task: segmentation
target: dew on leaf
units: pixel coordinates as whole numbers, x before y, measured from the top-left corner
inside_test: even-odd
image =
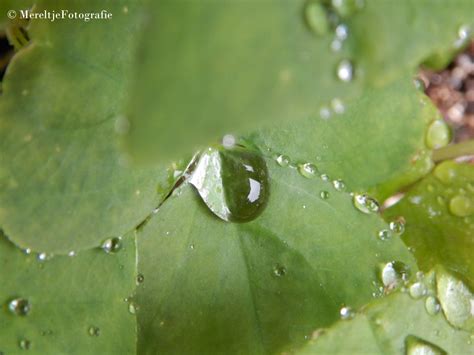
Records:
[[[427,147],[431,149],[435,149],[440,148],[446,146],[450,142],[451,138],[451,131],[448,125],[443,119],[439,119],[432,122],[429,126],[427,130],[426,137],[426,143]]]
[[[353,199],[353,203],[356,208],[360,211],[366,214],[377,213],[379,210],[379,203],[373,198],[365,194],[354,194]]]
[[[446,161],[436,166],[434,173],[435,177],[443,183],[445,184],[449,184],[455,179],[457,175],[456,170],[456,163],[452,161]]]
[[[359,0],[332,0],[331,3],[333,8],[337,13],[339,15],[342,17],[348,17],[355,13],[358,10],[363,7],[363,2]]]
[[[290,166],[290,158],[288,156],[281,154],[278,157],[277,155],[276,161],[280,166],[287,167],[289,164]]]
[[[350,307],[345,306],[340,309],[340,318],[344,320],[348,320],[353,318],[354,317],[354,313],[351,307]]]
[[[465,217],[470,215],[474,213],[474,204],[470,198],[466,196],[462,195],[457,195],[450,199],[449,206],[449,210],[454,216],[461,217]]]
[[[416,89],[422,92],[424,92],[426,88],[425,86],[425,82],[421,79],[419,78],[415,78],[413,81],[414,85]]]
[[[392,233],[399,236],[403,234],[405,230],[405,221],[403,217],[400,217],[394,220],[389,223],[389,228]]]
[[[47,260],[51,259],[52,256],[44,252],[37,254],[37,260],[41,262],[47,261]]]
[[[454,44],[455,48],[460,48],[467,44],[471,35],[471,28],[469,25],[465,24],[466,25],[461,25],[458,30],[456,42],[455,40]]]
[[[88,333],[90,336],[94,336],[96,337],[100,335],[100,328],[95,326],[90,326],[88,329]]]
[[[200,196],[209,209],[222,220],[232,222],[248,222],[258,217],[266,207],[269,195],[269,189],[268,172],[265,161],[258,153],[242,147],[235,147],[231,149],[210,148],[203,152],[189,181],[197,190]]]
[[[414,336],[410,335],[405,338],[406,355],[447,355],[447,353],[439,347],[427,341],[426,341]]]
[[[346,39],[347,39],[349,33],[348,28],[346,24],[340,24],[336,26],[335,32],[336,38],[342,41],[343,41]]]
[[[474,325],[474,296],[465,283],[450,273],[443,269],[440,269],[436,274],[437,294],[444,314],[449,323],[455,327],[462,328]]]
[[[68,254],[69,257],[73,257],[76,256],[76,252],[74,251],[70,251]]]
[[[222,144],[224,148],[229,149],[234,147],[236,143],[236,139],[234,135],[228,134],[222,138]]]
[[[27,339],[21,339],[18,344],[19,344],[20,349],[25,350],[29,350],[31,347],[31,341],[30,341]]]
[[[418,299],[424,297],[427,293],[427,289],[425,285],[421,282],[414,282],[409,288],[409,295],[414,299]]]
[[[26,248],[22,250],[24,254],[29,255],[30,255],[32,251],[30,248]]]
[[[387,263],[382,266],[381,271],[381,280],[384,286],[390,289],[396,288],[407,281],[409,277],[409,269],[407,265],[402,262],[398,261],[393,261]]]
[[[331,51],[336,52],[340,51],[342,48],[342,41],[338,39],[335,39],[331,42],[330,47]]]
[[[321,191],[320,194],[320,198],[324,200],[328,199],[329,197],[329,192],[327,191]]]
[[[309,163],[306,163],[298,165],[298,170],[301,175],[307,178],[311,178],[315,177],[318,171],[316,166],[313,164]]]
[[[346,82],[350,82],[353,78],[353,66],[352,62],[346,59],[342,59],[339,63],[337,67],[337,76],[341,81]]]
[[[329,119],[331,116],[331,110],[326,106],[322,106],[320,109],[319,113],[321,118],[324,119]]]
[[[344,113],[345,109],[345,106],[342,100],[338,98],[333,98],[331,101],[331,105],[332,109],[336,114],[340,114]]]
[[[440,310],[440,305],[436,297],[432,296],[428,296],[425,301],[425,308],[428,314],[432,315],[436,315]]]
[[[329,176],[326,174],[321,174],[320,176],[321,180],[326,182],[329,181]]]
[[[142,274],[138,274],[136,280],[137,280],[137,284],[143,283],[144,281],[144,275]]]
[[[377,233],[377,237],[381,240],[387,240],[391,238],[392,236],[392,234],[390,230],[388,229],[382,229]]]
[[[31,309],[31,306],[28,300],[23,298],[16,298],[11,300],[10,300],[8,304],[8,308],[10,312],[16,315],[23,316],[27,316]]]
[[[340,179],[336,179],[338,180],[334,180],[332,183],[334,187],[337,191],[343,191],[345,188],[345,183]]]
[[[319,2],[308,0],[305,5],[304,12],[304,17],[306,24],[310,31],[316,34],[321,36],[327,33],[329,29],[329,25],[325,10]]]
[[[273,274],[278,277],[281,277],[285,275],[287,271],[285,267],[279,264],[278,264],[274,266],[273,270]]]
[[[105,252],[109,254],[118,252],[121,248],[122,246],[121,238],[119,237],[115,237],[113,238],[109,238],[104,241],[101,246],[101,247]]]

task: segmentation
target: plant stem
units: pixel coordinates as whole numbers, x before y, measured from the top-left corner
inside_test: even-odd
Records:
[[[459,157],[469,155],[474,155],[474,140],[470,140],[456,144],[448,145],[444,147],[434,150],[432,157],[435,162],[438,162],[449,159],[453,159]]]

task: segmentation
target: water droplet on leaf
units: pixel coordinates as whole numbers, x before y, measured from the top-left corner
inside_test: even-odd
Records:
[[[462,195],[457,195],[452,198],[451,199],[449,203],[449,210],[454,216],[461,217],[465,217],[470,215],[474,213],[474,204],[469,197]]]
[[[340,308],[340,315],[341,319],[346,320],[352,319],[354,317],[354,313],[353,310],[349,307],[345,307],[347,306]]]
[[[341,81],[346,82],[350,82],[353,78],[353,66],[351,62],[351,61],[345,59],[340,61],[337,68],[337,76]]]
[[[100,334],[100,328],[99,328],[95,326],[90,326],[88,329],[88,334],[91,336],[99,336]]]
[[[345,106],[341,99],[337,98],[333,98],[331,101],[331,106],[333,110],[336,114],[340,114],[344,113],[345,109]]]
[[[353,203],[356,208],[360,211],[367,214],[379,212],[379,205],[377,201],[369,196],[365,194],[354,194],[353,199]]]
[[[283,167],[287,167],[290,163],[290,158],[288,156],[284,155],[279,155],[276,159],[277,163],[281,166]]]
[[[409,295],[414,299],[418,299],[425,296],[427,292],[427,288],[426,287],[422,282],[416,282],[409,287]]]
[[[114,253],[118,252],[121,248],[122,245],[120,237],[116,237],[114,238],[110,238],[105,240],[102,244],[101,248],[107,253]]]
[[[31,347],[31,341],[30,341],[26,339],[21,339],[19,342],[19,347],[23,350],[29,350]]]
[[[319,2],[311,0],[307,0],[304,10],[304,15],[305,21],[309,29],[314,33],[318,35],[323,35],[327,33],[329,28],[329,25],[325,10]]]
[[[439,119],[432,122],[429,126],[427,130],[426,137],[426,143],[427,147],[431,149],[435,149],[440,148],[446,146],[450,142],[451,138],[451,131],[448,125],[443,119]]]
[[[30,312],[31,306],[28,300],[26,299],[21,298],[17,298],[12,300],[8,303],[8,308],[10,312],[16,315],[23,316],[25,316]]]
[[[329,192],[327,191],[321,191],[320,194],[321,199],[325,200],[329,198]]]
[[[318,171],[316,166],[314,164],[308,163],[304,163],[306,164],[301,164],[298,166],[298,170],[302,176],[306,177],[307,178],[311,178],[315,177]]]
[[[138,274],[137,277],[137,283],[139,284],[144,282],[144,275],[142,274]]]
[[[428,314],[432,315],[436,315],[439,311],[440,309],[440,305],[437,299],[433,296],[430,296],[426,298],[425,303],[425,308]]]
[[[346,24],[339,24],[336,28],[335,30],[336,38],[342,41],[344,41],[348,36],[348,32],[349,34],[348,28]]]
[[[447,353],[443,350],[437,346],[431,343],[411,335],[405,338],[406,355],[447,355]]]
[[[399,236],[403,234],[405,230],[405,220],[401,217],[400,217],[395,220],[390,222],[389,225],[390,231]]]
[[[275,276],[280,277],[284,276],[285,275],[287,271],[285,267],[281,265],[278,264],[274,266],[273,272]]]
[[[387,240],[391,238],[392,236],[392,234],[390,230],[386,229],[383,229],[379,231],[377,235],[379,239],[383,240]]]
[[[334,180],[333,183],[334,188],[338,191],[343,191],[345,188],[345,183],[340,179],[336,179],[338,180]]]
[[[240,222],[248,222],[258,217],[266,207],[269,195],[269,189],[268,172],[265,161],[258,153],[241,147],[236,147],[232,149],[224,149],[210,148],[203,152],[189,181],[198,191],[203,201],[214,214],[225,221]]]
[[[382,268],[381,273],[381,279],[384,286],[390,290],[395,288],[399,286],[407,281],[409,277],[409,269],[407,265],[402,262],[398,261],[387,262]]]

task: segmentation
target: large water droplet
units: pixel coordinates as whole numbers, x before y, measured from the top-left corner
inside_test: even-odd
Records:
[[[8,309],[14,314],[21,316],[26,316],[29,312],[31,308],[31,306],[28,300],[26,299],[21,298],[17,298],[12,300],[8,303]]]
[[[308,0],[305,5],[304,11],[304,15],[305,21],[309,29],[314,33],[318,35],[323,35],[327,33],[329,29],[329,24],[324,7],[317,1],[312,0]]]
[[[450,142],[451,138],[451,131],[449,127],[444,120],[440,119],[432,122],[429,126],[427,130],[426,137],[426,144],[428,148],[433,149],[439,148],[445,146]]]
[[[443,350],[437,346],[431,343],[411,335],[405,338],[406,355],[447,355],[447,353]]]
[[[456,166],[457,164],[453,161],[445,161],[435,167],[434,173],[435,177],[445,184],[449,184],[455,179],[457,175],[456,170]]]
[[[268,173],[265,161],[258,153],[241,147],[229,149],[210,148],[203,152],[190,179],[190,183],[195,186],[204,202],[214,214],[225,221],[240,222],[248,222],[259,216],[265,208],[269,197],[269,188]]]
[[[306,177],[307,178],[311,178],[315,177],[318,171],[316,166],[314,164],[308,163],[304,163],[306,164],[301,164],[298,166],[298,170],[302,176]]]
[[[398,261],[389,262],[382,266],[381,275],[381,279],[384,286],[390,290],[399,286],[407,281],[409,277],[409,269],[407,265],[402,262]]]
[[[400,217],[395,220],[391,221],[389,224],[390,231],[394,234],[399,236],[403,234],[405,230],[405,221],[403,217]]]
[[[449,203],[449,210],[454,216],[461,217],[465,217],[470,215],[474,213],[474,204],[470,198],[466,196],[462,195],[457,195],[452,198],[451,199]]]
[[[377,201],[369,196],[365,194],[355,194],[353,197],[353,203],[356,208],[360,211],[367,214],[379,212],[379,205]]]
[[[345,59],[340,61],[337,68],[337,76],[341,81],[346,82],[350,82],[353,78],[353,66],[351,61]]]
[[[423,282],[416,282],[412,284],[409,289],[409,295],[414,299],[418,299],[424,297],[427,293],[427,289]]]
[[[107,253],[114,253],[120,250],[122,245],[120,237],[116,237],[114,238],[110,238],[105,240],[102,244],[101,248]]]
[[[474,320],[473,316],[474,310],[474,296],[467,286],[459,279],[452,274],[443,269],[437,270],[436,277],[437,293],[443,311],[449,323],[456,327],[462,328],[466,326],[466,328],[474,326]]]
[[[428,314],[432,315],[436,315],[440,310],[440,305],[436,297],[432,296],[430,296],[426,298],[425,303],[425,308]]]

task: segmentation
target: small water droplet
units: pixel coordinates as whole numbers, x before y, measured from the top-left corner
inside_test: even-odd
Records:
[[[314,164],[308,163],[304,163],[306,164],[302,164],[298,165],[298,170],[302,176],[306,177],[307,178],[311,178],[315,177],[317,172],[318,172],[317,168]]]
[[[326,182],[329,181],[329,176],[326,174],[321,174],[320,176],[321,180]]]
[[[280,277],[284,276],[285,275],[287,271],[285,267],[281,265],[278,264],[274,266],[273,272],[275,276]]]
[[[413,81],[414,85],[416,89],[422,92],[424,92],[426,88],[425,86],[425,82],[420,78],[415,78]]]
[[[338,24],[335,30],[336,38],[342,41],[346,40],[348,36],[349,32],[348,28],[346,24]]]
[[[29,255],[30,255],[32,251],[30,248],[26,248],[24,249],[23,250],[24,254]]]
[[[346,82],[350,82],[353,78],[353,67],[352,62],[346,59],[342,59],[338,65],[337,70],[337,76],[341,81]]]
[[[37,254],[37,260],[41,262],[47,261],[47,260],[51,259],[52,256],[44,252]]]
[[[339,52],[342,48],[342,41],[338,39],[333,39],[335,40],[331,41],[330,48],[332,52]]]
[[[379,239],[383,240],[387,240],[391,238],[392,236],[392,234],[390,230],[386,229],[383,229],[379,231],[377,235]]]
[[[68,254],[69,257],[73,257],[76,256],[76,252],[74,251],[70,251]]]
[[[462,328],[470,323],[472,327],[472,322],[474,311],[474,296],[464,282],[445,270],[440,268],[436,273],[437,294],[444,314],[449,323],[456,327]]]
[[[329,192],[327,191],[321,191],[320,194],[320,198],[324,200],[328,199],[329,197]]]
[[[344,113],[345,109],[345,106],[342,100],[338,98],[333,98],[331,101],[331,106],[333,110],[336,114],[340,114]]]
[[[137,277],[137,284],[143,283],[144,281],[144,275],[142,274],[138,274]]]
[[[323,35],[327,33],[329,29],[329,23],[326,15],[326,11],[320,3],[315,1],[310,0],[306,2],[304,10],[304,17],[307,27],[314,33],[318,35]]]
[[[236,143],[236,139],[234,135],[228,134],[224,136],[222,140],[222,144],[224,148],[229,149],[234,147]]]
[[[26,339],[21,339],[19,342],[19,347],[23,350],[29,350],[31,347],[31,341],[30,341]]]
[[[326,106],[322,106],[320,109],[319,113],[321,118],[324,119],[329,119],[331,116],[331,110]]]
[[[400,217],[394,220],[389,223],[389,227],[390,231],[399,236],[403,234],[405,230],[405,219],[402,217]]]
[[[99,328],[95,326],[90,326],[88,329],[88,334],[91,336],[96,336],[96,337],[100,335],[100,328]]]
[[[409,295],[414,299],[418,299],[425,296],[427,293],[427,289],[425,285],[421,282],[415,282],[417,283],[413,283],[409,288]]]
[[[458,32],[458,36],[455,42],[454,43],[454,47],[456,48],[460,48],[467,44],[471,35],[471,27],[468,25],[463,25],[459,27]]]
[[[31,306],[28,300],[23,298],[15,298],[8,303],[8,308],[10,312],[16,315],[23,316],[25,316],[30,312]]]
[[[120,135],[124,135],[128,133],[130,128],[130,123],[126,116],[118,116],[115,121],[115,129],[116,133]]]
[[[445,161],[436,166],[434,173],[435,177],[445,184],[451,184],[451,182],[455,179],[457,175],[456,172],[456,163],[452,161]]]
[[[290,158],[288,156],[284,155],[278,155],[276,158],[276,162],[281,166],[283,167],[287,167],[290,163]]]
[[[337,191],[343,191],[345,188],[345,184],[341,179],[337,179],[332,182],[334,187]]]
[[[101,248],[107,253],[115,253],[119,251],[121,249],[122,245],[121,238],[119,237],[113,237],[115,238],[110,238],[105,240],[102,244]]]
[[[354,317],[354,313],[351,307],[350,307],[345,306],[340,309],[340,318],[344,320],[348,320],[353,318]]]
[[[191,250],[194,250],[195,248],[194,244],[190,244],[190,246],[189,246]]]
[[[426,298],[425,303],[425,308],[428,314],[432,315],[436,315],[440,310],[440,305],[437,299],[433,296],[430,296]]]
[[[429,126],[427,130],[426,137],[426,143],[427,147],[431,149],[435,149],[440,148],[445,146],[450,143],[451,137],[451,131],[448,125],[443,119],[439,119],[432,122]]]
[[[405,342],[406,354],[409,355],[447,355],[447,353],[443,350],[437,346],[427,341],[426,341],[414,336],[410,335],[406,337]]]
[[[395,288],[401,285],[407,281],[409,277],[409,269],[407,265],[402,262],[398,261],[389,262],[382,266],[381,275],[381,279],[384,286],[390,290]]]
[[[466,217],[474,213],[474,204],[469,197],[462,195],[457,195],[450,199],[449,206],[449,210],[454,216],[461,217]]]
[[[373,213],[377,213],[379,210],[379,205],[377,201],[369,196],[365,194],[354,194],[353,199],[353,203],[356,208],[360,211],[367,214]]]

